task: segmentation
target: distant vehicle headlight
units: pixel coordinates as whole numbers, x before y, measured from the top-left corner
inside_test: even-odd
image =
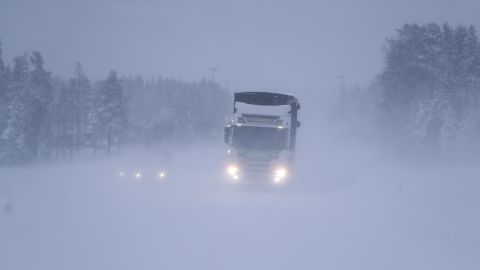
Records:
[[[161,171],[158,173],[158,177],[162,179],[165,178],[166,178],[167,175],[165,171]]]
[[[135,179],[139,179],[138,180],[142,178],[142,173],[140,172],[136,172],[134,175]]]

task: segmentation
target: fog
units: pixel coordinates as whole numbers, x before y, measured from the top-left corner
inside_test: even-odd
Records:
[[[213,120],[208,134],[180,141],[174,131],[171,139],[148,140],[133,131],[128,143],[107,153],[106,146],[86,147],[68,158],[73,148],[55,149],[54,158],[0,167],[0,269],[382,269],[480,269],[480,181],[479,156],[470,143],[452,150],[447,147],[434,150],[402,142],[404,132],[397,134],[400,139],[392,139],[390,132],[375,122],[378,117],[368,94],[342,96],[343,91],[350,93],[355,86],[367,93],[385,66],[385,39],[393,37],[405,23],[444,23],[480,26],[480,3],[465,0],[381,1],[125,1],[55,1],[20,1],[0,0],[0,35],[4,62],[10,64],[14,57],[37,49],[45,56],[45,68],[56,78],[71,78],[75,62],[81,62],[93,85],[114,69],[122,76],[164,77],[192,82],[207,78],[206,87],[220,87],[229,93],[225,112],[216,103],[206,104],[212,112],[231,114],[234,91],[269,91],[296,95],[301,105],[295,158],[288,181],[281,186],[267,182],[231,181],[225,171],[227,157],[221,121]],[[136,88],[122,85],[134,104],[129,106],[129,113],[142,121],[145,115],[134,110],[147,104],[135,100]],[[248,110],[252,107],[239,104],[239,111]],[[178,123],[193,121],[189,114]],[[160,124],[161,130],[177,128]],[[267,107],[269,114],[280,107]],[[7,134],[0,141],[6,146]]]
[[[432,170],[395,165],[368,154],[364,149],[334,149],[330,147],[316,148],[318,155],[305,157],[305,148],[298,151],[297,169],[298,177],[289,186],[269,188],[233,186],[222,177],[222,148],[209,145],[173,155],[168,178],[161,180],[147,175],[141,180],[119,177],[117,173],[132,163],[144,170],[158,169],[145,164],[158,157],[154,151],[124,152],[121,158],[6,170],[2,171],[2,203],[10,206],[1,216],[1,263],[3,269],[126,269],[137,268],[148,269],[167,268],[190,269],[298,268],[375,269],[475,269],[479,267],[480,235],[478,231],[480,220],[476,212],[478,201],[478,169],[453,168]]]

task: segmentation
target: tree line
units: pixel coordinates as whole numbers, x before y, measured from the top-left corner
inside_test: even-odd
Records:
[[[22,164],[34,161],[64,158],[72,158],[77,153],[84,150],[111,152],[112,148],[128,145],[141,144],[151,145],[166,142],[177,142],[181,143],[210,139],[217,135],[228,109],[230,94],[217,83],[209,80],[190,82],[159,77],[148,79],[138,76],[120,76],[112,70],[105,79],[91,82],[79,62],[75,66],[72,77],[67,80],[52,76],[51,72],[45,70],[43,55],[37,51],[14,57],[12,67],[3,61],[0,42],[0,165]]]
[[[460,149],[478,147],[480,142],[480,43],[475,27],[460,25],[453,27],[446,23],[442,25],[431,23],[423,25],[405,24],[399,29],[394,37],[387,39],[384,49],[384,68],[370,86],[365,89],[352,88],[343,91],[340,104],[345,108],[369,109],[370,116],[379,127],[403,146],[423,147],[453,151]]]

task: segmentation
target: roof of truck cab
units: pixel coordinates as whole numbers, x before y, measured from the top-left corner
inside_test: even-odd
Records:
[[[284,94],[269,92],[236,92],[234,95],[234,101],[249,104],[256,105],[269,106],[290,105],[298,100],[292,95]]]

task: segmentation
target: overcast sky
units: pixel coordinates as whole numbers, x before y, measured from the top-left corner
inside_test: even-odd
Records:
[[[382,47],[386,37],[395,35],[395,29],[405,23],[443,22],[470,24],[480,27],[480,0],[404,0],[392,1],[370,0],[278,1],[269,0],[207,1],[95,0],[70,1],[64,0],[0,0],[0,37],[3,41],[4,57],[9,62],[16,56],[28,51],[39,50],[45,55],[47,68],[57,75],[71,76],[75,61],[81,62],[89,76],[94,79],[106,76],[111,68],[122,74],[160,75],[191,80],[210,77],[209,67],[218,67],[215,78],[222,84],[228,83],[231,89],[245,91],[258,90],[283,91],[292,92],[322,90],[338,85],[340,75],[345,76],[345,83],[367,85],[382,67]]]

